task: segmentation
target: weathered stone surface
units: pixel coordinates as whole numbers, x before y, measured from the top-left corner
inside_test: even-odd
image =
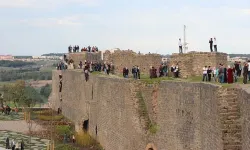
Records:
[[[112,62],[115,66],[115,73],[117,73],[121,74],[124,67],[127,67],[131,72],[132,67],[136,65],[139,66],[141,72],[145,74],[149,74],[150,65],[151,66],[158,68],[160,65],[162,61],[162,59],[160,55],[158,54],[144,54],[146,55],[136,53],[131,50],[117,50],[112,53],[110,51],[106,51],[103,55],[104,62],[110,63]]]
[[[250,105],[250,95],[243,90],[235,88],[224,88],[210,84],[168,81],[164,81],[159,84],[151,85],[147,85],[139,81],[90,75],[90,80],[86,83],[83,73],[71,70],[64,71],[53,71],[52,93],[50,99],[54,109],[61,107],[63,114],[74,122],[77,130],[81,130],[82,126],[84,120],[89,120],[89,131],[91,135],[99,141],[105,149],[112,150],[136,150],[145,149],[148,143],[153,143],[156,148],[162,150],[168,149],[189,150],[223,150],[250,149],[250,134],[249,125],[250,115],[249,111]],[[143,99],[146,105],[147,112],[151,121],[157,125],[158,130],[155,135],[150,133],[144,128],[148,120],[144,116],[140,116],[138,112],[139,107],[137,93],[141,91]],[[59,74],[63,75],[62,93],[59,93]],[[62,101],[59,100],[62,96]]]
[[[178,64],[180,71],[180,76],[184,78],[187,78],[193,76],[201,76],[202,74],[202,68],[205,66],[218,67],[220,63],[221,64],[227,65],[227,55],[226,53],[204,52],[188,52],[190,53],[180,54],[172,54],[170,61],[170,66],[174,64],[175,66],[178,62]]]
[[[94,52],[96,53],[90,52],[85,52],[69,53],[68,55],[69,61],[71,58],[74,62],[74,65],[78,66],[81,60],[83,64],[85,60],[89,62],[101,62],[101,51],[98,52]]]

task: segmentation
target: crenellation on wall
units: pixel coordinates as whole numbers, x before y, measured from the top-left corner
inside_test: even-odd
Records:
[[[121,74],[124,67],[127,67],[131,72],[132,67],[136,65],[138,65],[140,69],[141,72],[145,74],[149,74],[149,70],[151,66],[157,67],[161,64],[162,60],[160,55],[158,54],[138,54],[135,52],[131,50],[115,50],[112,54],[111,52],[107,50],[103,55],[104,62],[109,63],[113,63],[115,67],[115,73]]]
[[[219,65],[220,64],[227,65],[227,55],[226,53],[210,52],[188,52],[190,53],[178,54],[172,54],[170,61],[170,66],[178,64],[180,72],[180,77],[185,78],[187,78],[193,76],[201,76],[202,74],[202,68],[205,66],[218,67]]]
[[[85,52],[69,53],[68,54],[68,59],[71,60],[71,58],[74,62],[74,65],[76,65],[76,68],[79,64],[81,60],[83,64],[85,61],[90,62],[102,62],[102,61],[101,57],[102,53],[101,51],[97,52],[87,52],[83,51]]]

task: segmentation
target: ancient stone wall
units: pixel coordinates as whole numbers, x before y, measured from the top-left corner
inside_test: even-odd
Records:
[[[210,84],[202,83],[179,82],[173,81],[163,81],[159,84],[147,84],[140,81],[129,80],[120,78],[112,78],[105,76],[90,75],[90,80],[86,82],[82,73],[72,70],[64,71],[53,71],[53,77],[52,94],[50,100],[53,104],[53,108],[57,110],[57,108],[62,107],[62,113],[74,122],[77,130],[81,130],[83,126],[83,121],[89,120],[89,133],[100,142],[105,149],[114,150],[136,150],[145,149],[147,145],[153,145],[159,150],[171,149],[186,150],[211,150],[250,149],[249,111],[250,107],[249,103],[250,99],[250,95],[243,90],[232,88],[224,88]],[[62,102],[60,102],[59,83],[59,76],[60,72],[63,76],[62,93],[61,92]],[[156,126],[156,133],[152,133],[150,128],[146,127],[149,121]],[[141,92],[141,96],[137,95]],[[145,108],[143,107],[145,101]]]
[[[180,71],[180,75],[181,77],[186,78],[193,76],[201,76],[202,74],[202,68],[205,66],[218,67],[220,63],[221,64],[227,65],[227,54],[223,53],[207,52],[188,52],[190,53],[180,54],[172,54],[170,61],[170,66],[178,64]]]
[[[159,67],[162,61],[162,59],[160,55],[156,54],[144,54],[146,55],[136,53],[131,50],[115,50],[114,53],[112,53],[108,51],[105,52],[103,56],[104,62],[111,63],[111,62],[114,64],[115,68],[115,73],[117,73],[121,74],[124,67],[128,67],[128,69],[130,70],[130,74],[133,66],[135,65],[139,66],[140,69],[142,73],[146,74],[150,74],[149,73],[150,66]]]
[[[236,134],[239,138],[242,138],[242,142],[241,140],[242,146],[242,150],[246,150],[250,149],[250,115],[250,93],[246,92],[247,91],[240,89],[236,89],[238,90],[237,95],[238,102],[240,105],[238,112],[239,113],[240,113],[241,118],[237,120],[240,121],[241,125],[242,126],[238,126],[238,131],[241,130],[241,136]],[[233,104],[232,102],[231,104]]]
[[[100,62],[102,61],[101,56],[101,51],[97,52],[94,52],[96,53],[90,52],[84,52],[70,53],[68,54],[69,60],[72,59],[73,59],[74,63],[74,65],[78,66],[81,60],[84,63],[85,60],[89,62]]]
[[[220,126],[220,122],[218,114],[217,95],[218,87],[212,85],[200,83],[171,82],[168,81],[166,82],[162,82],[159,86],[151,85],[147,85],[142,89],[144,98],[147,104],[148,111],[150,115],[151,120],[158,125],[159,130],[157,132],[154,136],[151,136],[149,141],[155,144],[158,149],[167,149],[190,150],[196,149],[209,150],[222,150],[222,132]]]

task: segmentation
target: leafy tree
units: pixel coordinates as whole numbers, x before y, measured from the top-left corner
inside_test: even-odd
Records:
[[[24,93],[24,98],[23,98],[21,103],[23,103],[21,104],[28,107],[32,107],[35,106],[36,103],[41,102],[42,102],[42,100],[41,96],[33,87],[29,86],[27,86],[26,88],[25,86]]]
[[[17,80],[14,84],[9,87],[9,92],[11,95],[11,97],[16,107],[17,107],[17,105],[19,102],[24,100],[24,93],[25,85],[25,81],[21,80]]]
[[[48,98],[50,94],[52,89],[50,85],[48,84],[47,84],[41,88],[40,93],[42,95],[47,98]]]

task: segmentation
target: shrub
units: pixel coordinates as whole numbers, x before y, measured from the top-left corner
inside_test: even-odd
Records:
[[[156,134],[157,130],[158,132],[158,128],[157,124],[150,124],[149,129],[150,133],[155,134]]]
[[[38,119],[45,121],[51,121],[51,120],[55,121],[59,121],[64,118],[63,117],[62,115],[56,115],[52,117],[53,116],[40,115],[39,114]]]
[[[71,135],[72,133],[72,128],[68,125],[57,125],[56,128],[56,133],[60,135],[61,136],[63,136],[66,132],[67,135]]]

